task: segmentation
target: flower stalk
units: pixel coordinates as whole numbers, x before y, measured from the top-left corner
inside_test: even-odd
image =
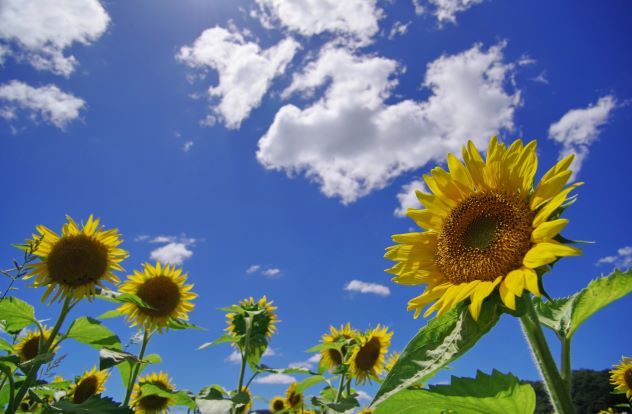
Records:
[[[138,355],[138,360],[132,367],[130,374],[130,380],[126,392],[125,399],[122,406],[128,406],[131,397],[132,391],[139,373],[142,362],[150,336],[146,328],[144,330],[143,339],[140,351]]]

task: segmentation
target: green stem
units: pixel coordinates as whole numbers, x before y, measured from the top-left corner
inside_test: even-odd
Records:
[[[565,338],[560,338],[562,347],[561,354],[561,376],[569,392],[572,390],[572,372],[571,365],[570,352],[571,338],[563,337]]]
[[[339,402],[342,395],[343,390],[344,386],[344,382],[345,374],[343,373],[341,373],[338,389],[335,401],[335,403],[338,403]]]
[[[246,361],[246,356],[244,352],[242,352],[241,355],[241,365],[239,378],[238,383],[237,393],[241,392],[241,391],[243,387],[243,381],[245,373]]]
[[[67,315],[77,302],[73,303],[71,296],[67,295],[64,301],[57,321],[47,341],[41,345],[38,355],[40,355],[48,353],[52,346]],[[7,410],[7,414],[14,414],[23,399],[31,386],[36,379],[39,368],[43,365],[43,361],[35,362],[27,374],[25,381],[23,382],[15,396],[13,406],[11,410]]]
[[[520,319],[527,339],[548,392],[555,411],[560,414],[572,414],[575,412],[569,392],[558,370],[543,333],[533,304],[529,295],[525,295],[524,301],[527,311]]]
[[[138,355],[138,360],[132,367],[130,375],[130,379],[128,385],[123,406],[128,406],[131,396],[133,388],[136,382],[136,380],[140,372],[140,370],[148,342],[149,342],[150,337],[146,328],[144,328],[144,332],[143,339],[140,351]]]

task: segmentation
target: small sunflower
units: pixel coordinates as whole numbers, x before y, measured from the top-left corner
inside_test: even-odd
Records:
[[[119,263],[129,255],[126,251],[117,247],[122,243],[117,229],[104,230],[99,224],[100,220],[90,215],[86,224],[80,228],[70,216],[66,216],[68,222],[62,226],[61,236],[43,225],[35,227],[40,234],[33,234],[33,239],[27,242],[34,244],[41,239],[33,253],[40,258],[40,261],[31,265],[29,274],[25,278],[36,277],[34,286],[48,286],[41,300],[46,300],[50,294],[56,290],[50,302],[70,296],[79,299],[94,296],[97,286],[103,287],[103,282],[107,281],[116,284],[120,281],[112,272],[123,270]]]
[[[357,383],[364,383],[367,379],[372,378],[377,379],[383,369],[385,358],[393,333],[388,331],[387,327],[381,327],[379,324],[375,329],[360,336],[357,340],[357,344],[353,349],[352,353],[349,360],[350,367],[349,371],[351,376],[356,378]]]
[[[267,301],[267,297],[263,296],[259,301],[255,301],[252,297],[241,300],[239,305],[243,310],[251,312],[261,311],[260,313],[254,314],[251,329],[252,334],[256,336],[259,335],[270,338],[276,330],[277,316],[274,311],[278,308],[272,305],[274,301]],[[225,330],[233,336],[241,336],[246,334],[246,325],[243,313],[227,313],[227,322],[228,326]]]
[[[143,272],[135,270],[133,275],[129,275],[127,280],[120,287],[119,292],[135,294],[152,308],[141,307],[133,303],[124,303],[117,310],[126,315],[132,326],[144,327],[149,330],[156,329],[160,331],[169,325],[170,320],[179,319],[188,320],[188,314],[195,307],[190,301],[198,296],[190,291],[194,285],[184,285],[188,274],[182,273],[182,269],[167,265],[163,266],[158,261],[155,266],[145,262]]]
[[[70,392],[71,399],[74,404],[80,404],[82,403],[92,396],[100,394],[106,390],[104,385],[108,377],[108,372],[105,370],[98,372],[95,365],[90,371],[86,371],[71,387]]]
[[[615,389],[624,392],[629,400],[632,401],[632,358],[623,357],[621,363],[614,367],[616,368],[610,371],[611,375],[610,381],[615,387]]]
[[[147,383],[155,385],[167,391],[175,391],[175,387],[170,381],[166,373],[161,372],[157,373],[148,374],[143,377],[139,378],[138,383],[134,385],[132,396],[130,404],[134,412],[144,414],[162,414],[167,413],[170,406],[174,405],[175,401],[171,398],[164,397],[156,395],[151,395],[143,396],[141,392],[141,386]]]
[[[348,346],[344,344],[340,351],[336,349],[324,349],[320,351],[322,363],[330,370],[333,370],[342,364],[347,355]],[[351,329],[350,322],[345,325],[341,325],[339,330],[330,325],[330,333],[322,335],[322,343],[335,343],[344,338],[345,340],[354,339],[358,336],[358,331]]]
[[[395,364],[398,360],[400,356],[400,352],[394,352],[389,355],[389,356],[385,365],[385,371],[390,372]]]
[[[284,410],[285,408],[285,400],[284,398],[279,396],[275,396],[270,402],[269,406],[269,410],[273,413],[279,412]]]
[[[373,414],[373,409],[366,407],[365,407],[361,409],[357,414]]]
[[[392,281],[405,285],[427,284],[423,294],[409,301],[407,310],[414,310],[416,318],[427,304],[435,303],[424,312],[424,318],[435,312],[440,316],[461,302],[469,299],[469,310],[474,319],[478,319],[483,300],[498,288],[501,300],[509,309],[516,310],[515,297],[520,297],[525,289],[540,297],[538,269],[543,270],[560,257],[580,255],[581,251],[558,241],[558,234],[570,221],[559,218],[560,207],[567,205],[569,193],[582,183],[565,186],[573,172],[568,169],[574,156],[565,157],[545,173],[537,186],[533,186],[538,161],[535,140],[524,146],[521,140],[516,140],[508,148],[492,137],[485,161],[471,141],[463,149],[464,164],[452,154],[448,154],[448,172],[437,166],[424,179],[433,194],[417,192],[417,196],[426,209],[409,209],[407,214],[419,226],[428,231],[395,235],[392,240],[400,244],[388,248],[385,257],[399,263],[386,271],[396,275]]]
[[[40,340],[42,336],[39,330],[32,331],[28,330],[24,336],[20,338],[14,346],[14,351],[19,357],[21,362],[29,361],[34,358],[39,354]],[[52,328],[43,327],[43,338],[42,342],[46,342],[50,337],[52,330]],[[53,353],[57,347],[58,344],[56,340],[52,345],[49,352]]]
[[[300,409],[303,404],[303,397],[302,393],[297,392],[297,383],[293,382],[295,383],[290,384],[286,391],[286,395],[285,399],[286,407],[289,409]]]

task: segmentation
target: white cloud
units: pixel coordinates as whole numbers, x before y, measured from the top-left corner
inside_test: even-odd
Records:
[[[258,264],[254,264],[247,268],[246,271],[247,274],[251,274],[258,273],[266,277],[271,278],[275,278],[281,276],[281,269],[274,267],[267,266],[263,266]]]
[[[239,351],[235,350],[233,350],[225,359],[225,361],[232,363],[240,363],[241,361],[241,355]]]
[[[228,128],[238,128],[243,120],[247,118],[252,110],[260,105],[262,98],[269,88],[273,79],[283,73],[299,47],[298,43],[293,38],[286,38],[276,45],[264,50],[254,41],[248,41],[245,34],[239,33],[232,24],[229,30],[221,27],[216,27],[205,30],[192,45],[182,47],[176,57],[190,67],[206,70],[211,69],[219,73],[219,85],[209,87],[208,94],[212,101],[219,100],[210,108],[214,113],[201,122],[205,125],[212,126],[218,117]]]
[[[257,272],[262,267],[259,265],[251,265],[246,271],[247,274],[251,274]]]
[[[345,205],[385,186],[395,177],[407,171],[419,168],[432,161],[442,160],[447,152],[457,151],[470,138],[483,150],[491,136],[501,129],[512,130],[514,110],[520,103],[520,92],[506,92],[507,80],[514,66],[502,62],[503,43],[484,51],[479,44],[460,54],[440,57],[428,65],[424,85],[433,92],[426,101],[405,100],[386,104],[397,81],[391,77],[402,70],[396,61],[373,55],[357,56],[347,49],[332,46],[324,47],[316,61],[309,63],[303,72],[295,75],[284,96],[299,92],[307,96],[326,85],[324,96],[302,109],[289,103],[278,111],[272,124],[259,142],[257,158],[265,168],[285,171],[290,177],[300,173],[319,184],[322,192],[329,197],[339,197]]]
[[[409,22],[405,24],[399,21],[396,21],[391,28],[391,29],[389,33],[388,38],[392,40],[393,39],[397,36],[402,36],[406,34],[411,23],[412,22]]]
[[[20,81],[14,80],[0,86],[0,101],[4,101],[4,106],[2,111],[4,119],[13,120],[16,116],[16,109],[27,111],[31,119],[35,120],[39,119],[51,123],[62,130],[68,123],[78,118],[81,110],[85,107],[85,101],[73,95],[64,92],[54,85],[50,84],[42,87],[33,87]]]
[[[194,142],[192,141],[188,141],[183,144],[183,151],[185,152],[189,152],[194,144]]]
[[[303,361],[293,362],[288,365],[289,368],[301,368],[311,370],[313,370],[315,364],[318,364],[321,358],[321,356],[319,353],[315,354],[305,361]]]
[[[422,178],[417,180],[414,180],[402,186],[401,191],[397,194],[397,198],[400,204],[400,205],[394,212],[395,217],[406,217],[406,213],[409,208],[419,209],[423,208],[416,195],[416,191],[428,193],[428,190]]]
[[[192,257],[193,251],[188,248],[187,243],[171,242],[166,245],[153,250],[150,254],[151,259],[160,261],[167,264],[181,265],[183,261]]]
[[[421,0],[413,0],[413,3],[415,14],[420,15],[421,15],[425,12],[425,8],[422,4]]]
[[[137,242],[141,242],[148,241],[150,237],[149,235],[139,235],[133,239],[135,240],[133,241]]]
[[[482,3],[483,0],[428,0],[429,5],[430,4],[434,14],[441,24],[446,21],[453,23],[456,23],[456,14],[465,11],[474,5]],[[412,0],[417,14],[422,14],[425,10],[418,0]],[[419,6],[422,11],[417,11]]]
[[[378,284],[359,281],[360,280],[352,280],[345,286],[344,290],[354,292],[375,294],[381,296],[390,296],[390,289],[386,286]]]
[[[613,264],[615,267],[623,269],[630,268],[632,265],[632,246],[624,246],[626,247],[619,248],[616,255],[604,257],[598,260],[597,265],[605,264]]]
[[[264,276],[271,277],[275,277],[279,275],[281,271],[277,268],[270,268],[262,271],[262,273]]]
[[[549,82],[546,76],[546,70],[544,70],[537,76],[531,79],[533,81],[537,83],[545,84],[549,84]]]
[[[377,8],[375,0],[347,0],[343,1],[333,0],[256,0],[259,6],[259,12],[252,15],[258,17],[264,27],[271,27],[276,20],[290,30],[305,36],[310,36],[328,32],[348,37],[359,45],[365,45],[370,43],[372,38],[379,30],[378,22],[383,14],[381,9]]]
[[[76,43],[87,45],[98,39],[106,30],[110,20],[109,16],[98,0],[3,0],[0,6],[0,39],[6,41],[14,41],[22,51],[16,58],[25,59],[34,67],[39,70],[46,70],[60,75],[69,76],[75,68],[77,61],[74,56],[64,56],[64,50]]]
[[[571,168],[573,171],[573,179],[579,172],[583,162],[589,153],[589,147],[598,137],[600,133],[600,127],[604,125],[608,120],[611,111],[617,107],[617,103],[613,95],[607,95],[600,98],[596,104],[583,109],[573,109],[566,113],[561,119],[550,126],[548,133],[550,138],[562,144],[562,148],[560,154],[560,158],[565,157],[571,153],[575,153],[575,157]]]
[[[275,374],[270,374],[263,377],[256,378],[253,382],[258,384],[277,385],[279,384],[284,385],[290,384],[296,382],[296,379],[292,376],[286,374],[278,373],[273,373]]]

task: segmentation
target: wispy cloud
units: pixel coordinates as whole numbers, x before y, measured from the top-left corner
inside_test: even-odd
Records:
[[[275,267],[257,264],[253,264],[246,269],[246,274],[253,274],[257,273],[262,275],[268,278],[276,278],[281,276],[281,269]]]
[[[256,378],[253,382],[258,384],[275,385],[285,385],[293,383],[297,381],[295,377],[285,374],[279,373],[270,374],[265,376]]]
[[[390,289],[386,286],[374,283],[370,283],[357,280],[352,280],[345,286],[344,290],[347,291],[362,293],[367,294],[373,294],[381,296],[390,296]]]
[[[616,255],[607,256],[599,259],[597,262],[597,265],[601,265],[610,264],[618,268],[628,268],[632,266],[632,246],[624,246],[626,247],[619,248]]]
[[[313,370],[314,366],[314,365],[318,364],[321,358],[320,354],[318,352],[308,359],[304,361],[301,361],[293,362],[288,365],[290,368],[301,368],[311,370]]]

